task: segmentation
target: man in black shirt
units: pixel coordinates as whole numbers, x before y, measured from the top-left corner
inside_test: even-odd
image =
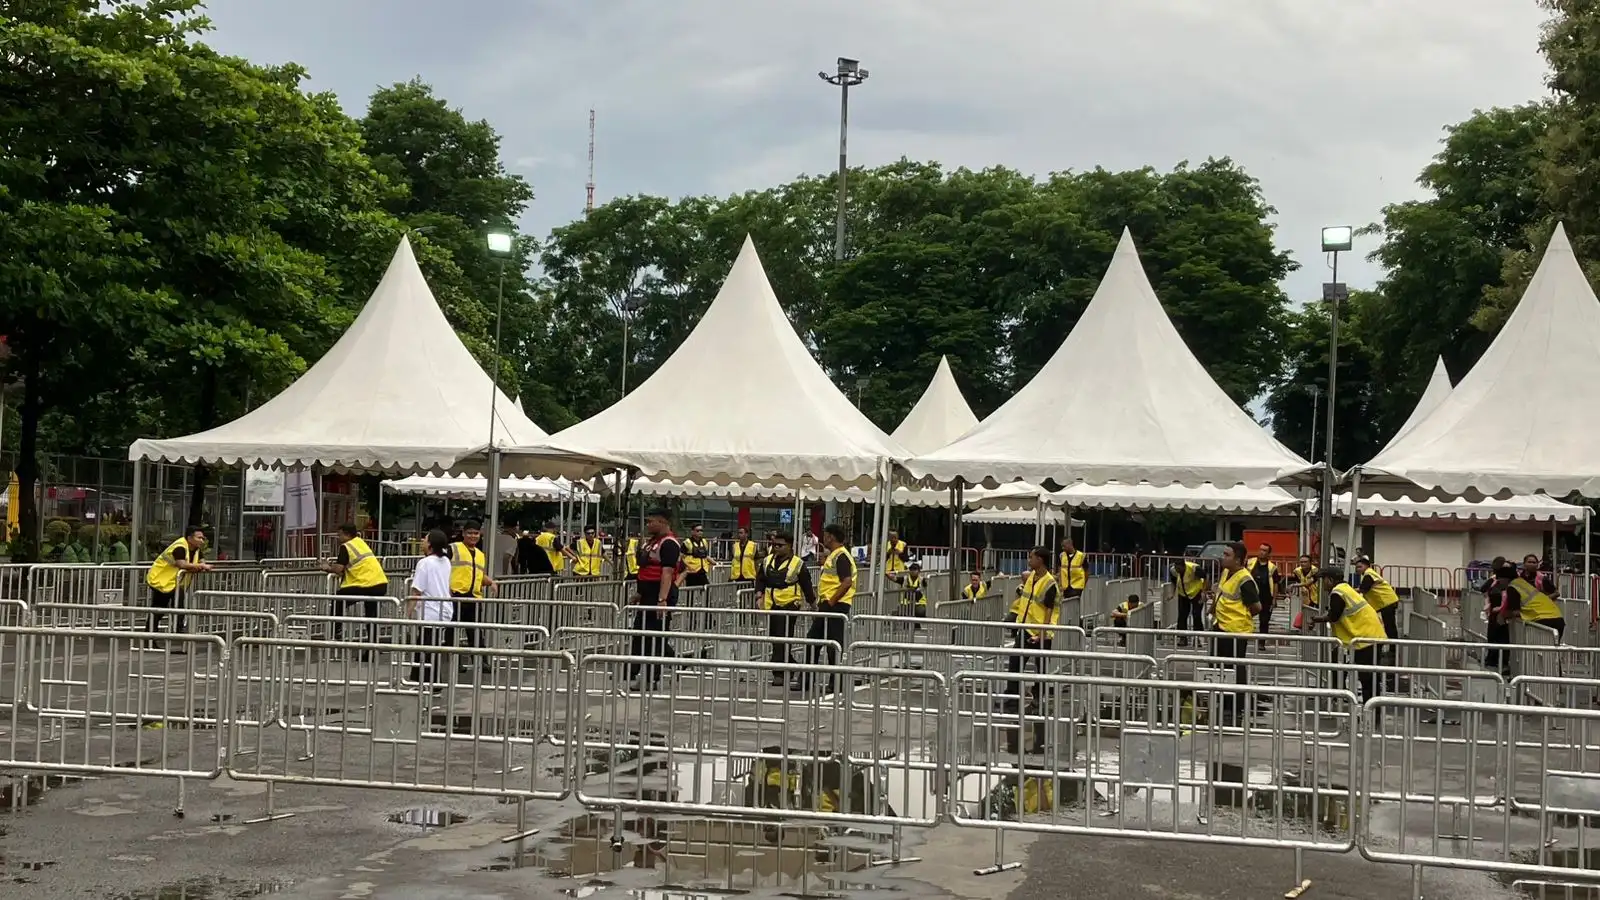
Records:
[[[639,570],[633,602],[635,608],[631,656],[671,656],[670,643],[666,636],[670,622],[670,610],[677,602],[677,577],[682,567],[682,546],[670,527],[668,513],[664,510],[656,510],[647,516],[645,540],[639,546]],[[637,691],[654,690],[659,684],[662,666],[654,663],[642,666],[636,663],[629,665],[628,677]]]

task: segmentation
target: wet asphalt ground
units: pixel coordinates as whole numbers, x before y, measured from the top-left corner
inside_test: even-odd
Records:
[[[754,827],[683,821],[672,825],[682,838],[661,843],[642,840],[630,819],[622,853],[610,850],[610,821],[587,822],[572,803],[531,804],[527,823],[541,832],[518,845],[500,842],[516,829],[515,807],[491,799],[438,797],[397,792],[283,788],[276,808],[294,817],[256,825],[243,824],[263,810],[264,785],[227,781],[189,785],[184,819],[174,817],[175,782],[118,777],[70,782],[15,798],[0,815],[0,896],[22,900],[107,897],[111,900],[225,900],[263,896],[303,900],[412,900],[594,897],[598,900],[689,900],[734,892],[762,896],[880,898],[1015,898],[1019,900],[1128,897],[1168,900],[1282,897],[1293,884],[1292,854],[1287,851],[1203,846],[1132,839],[1008,836],[1003,858],[1024,863],[1016,870],[978,878],[972,871],[993,861],[996,852],[990,833],[948,825],[908,835],[903,853],[921,861],[840,872],[864,861],[847,846],[837,847],[831,860],[819,858],[814,837],[797,833],[774,841]],[[1355,855],[1306,854],[1305,874],[1313,883],[1306,897],[1381,900],[1410,898],[1410,869],[1371,863]],[[1466,900],[1497,900],[1514,896],[1490,876],[1430,869],[1425,876],[1426,896]]]

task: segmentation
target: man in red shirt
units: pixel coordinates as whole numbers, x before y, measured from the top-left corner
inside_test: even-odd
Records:
[[[655,510],[646,517],[645,538],[639,545],[637,561],[639,569],[632,603],[635,607],[631,656],[667,657],[672,655],[670,642],[666,635],[670,622],[670,610],[677,602],[677,577],[683,566],[683,547],[671,528],[668,513],[664,510]],[[659,684],[662,666],[654,663],[642,666],[636,663],[629,665],[628,677],[634,691],[653,691]]]

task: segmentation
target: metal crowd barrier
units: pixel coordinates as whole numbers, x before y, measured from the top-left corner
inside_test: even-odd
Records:
[[[1048,639],[1053,650],[1083,651],[1087,644],[1087,635],[1078,625],[1035,625],[1006,622],[1003,617],[990,619],[932,618],[914,621],[919,628],[909,628],[906,618],[898,616],[857,615],[851,619],[850,634],[852,640],[887,641],[903,638],[920,643],[983,647],[1010,646],[1020,640],[1024,632],[1037,631]]]
[[[194,601],[193,606],[173,609],[175,615],[187,616],[191,609],[226,610],[244,612],[269,612],[281,621],[291,616],[325,614],[341,611],[352,617],[362,614],[364,602],[378,603],[381,616],[393,617],[398,614],[402,601],[396,596],[337,595],[332,593],[243,591],[239,592],[207,591],[195,591],[183,599]]]
[[[636,591],[635,582],[615,580],[611,581],[596,579],[574,579],[554,583],[552,599],[558,602],[578,602],[594,604],[606,604],[616,608],[630,603]]]
[[[337,580],[334,576],[319,569],[286,570],[268,570],[261,575],[261,590],[266,593],[287,594],[332,595],[337,585]]]

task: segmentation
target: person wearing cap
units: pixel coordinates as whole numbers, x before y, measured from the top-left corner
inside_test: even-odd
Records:
[[[584,525],[583,536],[576,541],[576,549],[572,556],[574,561],[573,572],[574,577],[585,579],[600,579],[604,577],[604,557],[603,544],[597,533],[597,528],[592,525]]]
[[[792,661],[788,640],[794,636],[797,616],[806,604],[817,605],[817,593],[804,562],[793,553],[789,535],[775,536],[771,553],[764,562],[757,582],[760,595],[760,608],[767,612],[769,637],[773,638],[771,650],[771,663],[784,666]],[[784,670],[773,670],[771,679],[774,686],[782,686],[786,681]]]
[[[747,529],[740,527],[735,532],[730,560],[730,580],[738,583],[753,584],[760,573],[762,564],[756,543],[750,539]]]
[[[711,558],[709,541],[705,538],[701,524],[695,524],[691,529],[689,537],[682,541],[683,554],[683,566],[679,584],[691,587],[709,585],[710,574],[715,564]]]
[[[1326,589],[1327,603],[1325,609],[1319,609],[1311,621],[1329,625],[1331,632],[1351,655],[1352,663],[1362,668],[1356,672],[1363,702],[1378,695],[1373,667],[1377,665],[1377,647],[1387,636],[1384,623],[1367,598],[1344,580],[1341,571],[1331,568],[1323,568],[1314,573],[1315,577]]]
[[[1370,557],[1362,556],[1355,559],[1354,570],[1357,576],[1356,587],[1378,613],[1384,625],[1386,636],[1391,640],[1401,637],[1398,625],[1399,599],[1397,591],[1384,578]]]
[[[639,571],[632,603],[635,608],[633,627],[635,631],[631,644],[631,655],[635,657],[667,657],[671,655],[670,642],[666,636],[670,623],[670,610],[676,605],[678,576],[683,567],[682,545],[672,530],[667,511],[658,509],[647,514],[644,539],[638,550]],[[635,663],[630,664],[627,677],[636,691],[651,691],[659,686],[662,668],[658,663]]]
[[[900,611],[902,615],[908,615],[918,618],[925,618],[927,614],[927,595],[920,561],[912,561],[901,578],[903,590],[900,603]],[[916,627],[921,628],[920,623]]]

